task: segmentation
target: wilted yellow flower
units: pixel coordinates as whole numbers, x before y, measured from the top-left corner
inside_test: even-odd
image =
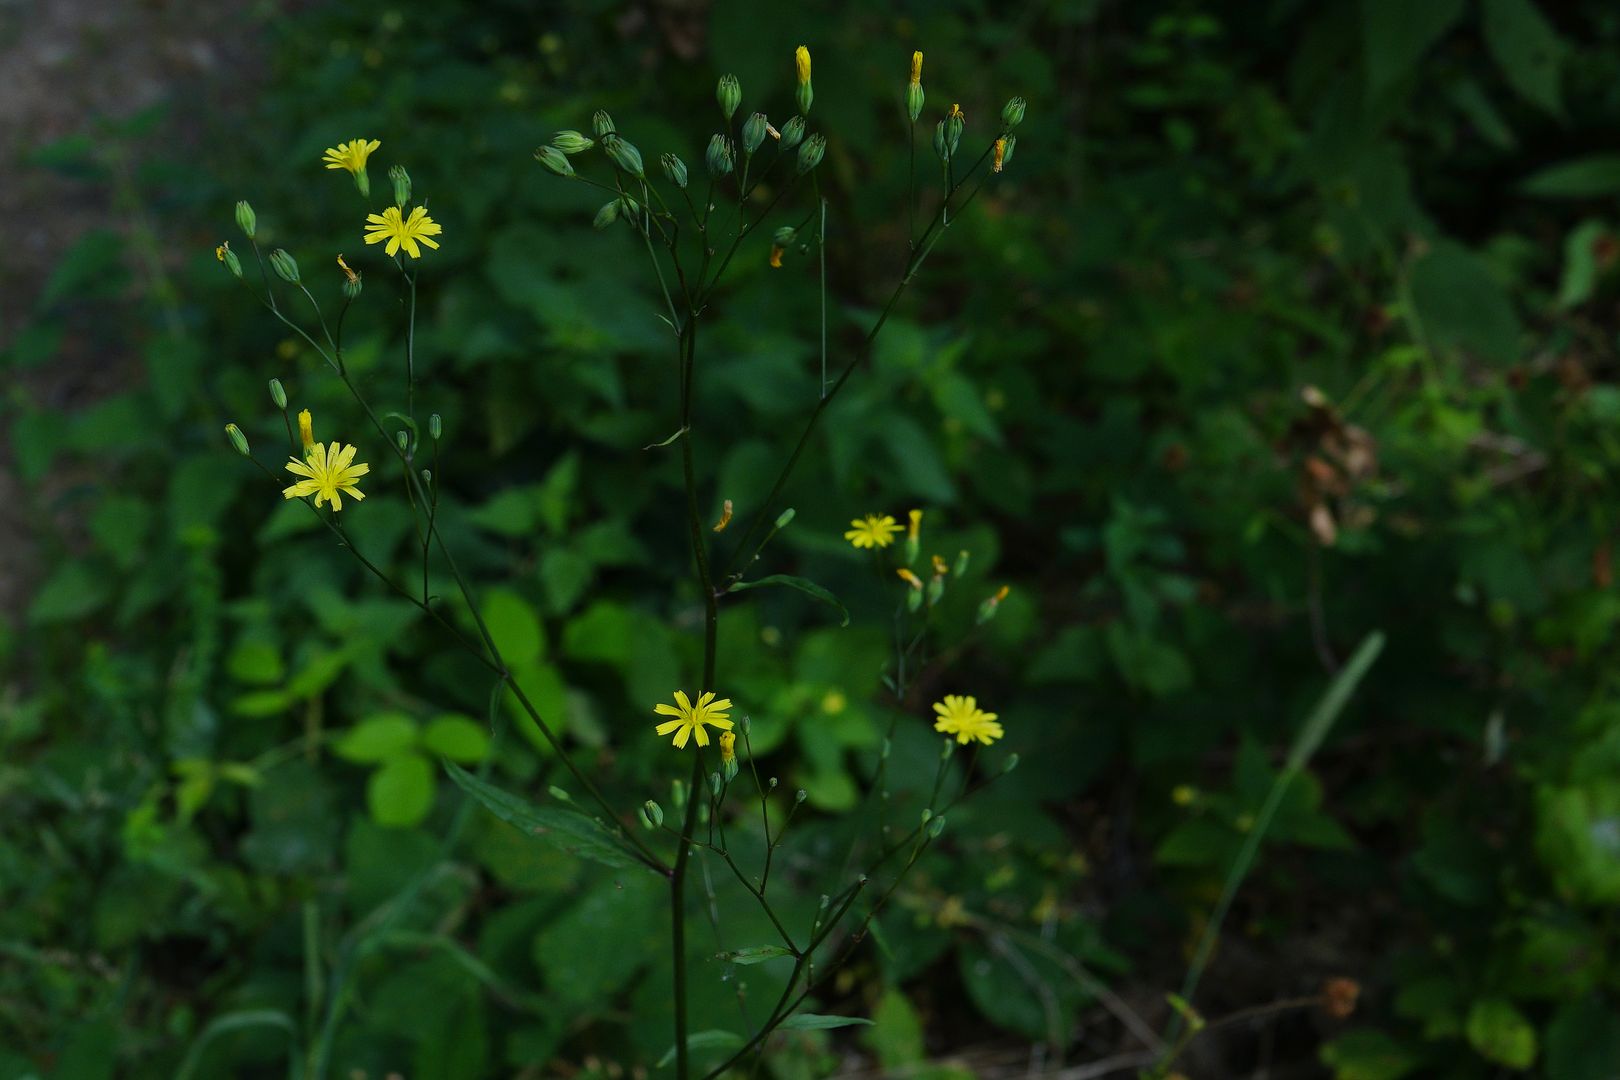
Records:
[[[920,51],[914,51],[911,58],[910,79],[910,85],[915,86],[920,85],[923,60],[923,53]]]
[[[923,582],[910,570],[906,568],[900,568],[896,571],[898,576],[904,580],[912,589],[920,591],[923,587]]]
[[[948,573],[949,567],[943,558],[937,554],[931,555],[932,566],[936,576],[943,576]]]
[[[323,157],[327,169],[343,169],[355,174],[365,169],[367,160],[371,153],[379,148],[381,141],[357,139],[326,150]]]
[[[342,509],[341,494],[348,494],[358,502],[366,498],[356,485],[359,478],[370,472],[368,463],[351,464],[357,451],[354,446],[341,446],[333,441],[329,447],[316,443],[309,453],[307,461],[292,459],[285,465],[286,471],[305,478],[284,489],[284,500],[314,495],[317,508],[325,501],[330,501],[334,512]]]
[[[430,237],[442,233],[442,227],[431,218],[424,207],[415,207],[406,219],[398,207],[389,206],[380,214],[367,215],[367,232],[364,238],[367,245],[386,241],[385,253],[393,257],[402,246],[412,258],[421,258],[418,242],[436,250],[440,245]]]
[[[695,737],[698,747],[708,746],[709,738],[704,725],[709,725],[726,732],[734,727],[726,712],[733,705],[729,698],[716,701],[714,692],[703,692],[694,706],[684,691],[676,690],[674,694],[675,705],[661,703],[655,706],[655,713],[676,718],[659,724],[655,730],[661,736],[674,733],[673,745],[678,749],[685,747],[689,738]]]
[[[1004,734],[1002,726],[997,719],[997,714],[985,712],[979,709],[975,698],[971,696],[946,695],[942,701],[933,705],[936,716],[935,730],[955,737],[959,744],[965,744],[975,739],[987,746]]]
[[[923,517],[923,511],[920,509],[914,509],[909,512],[909,519],[908,538],[915,541],[919,535],[921,521]]]
[[[773,268],[780,268],[782,265],[782,257],[784,253],[784,248],[778,244],[773,244],[770,252],[769,261],[769,265]]]
[[[965,121],[965,114],[959,104],[953,103],[950,110],[947,115],[946,120],[957,119]]]
[[[713,531],[717,533],[724,531],[727,527],[732,519],[733,515],[733,502],[729,499],[724,500],[721,514],[717,522],[713,527]]]
[[[1006,138],[997,138],[994,144],[993,159],[993,172],[1000,173],[1003,169],[1003,161],[1005,152]]]
[[[735,760],[735,746],[736,736],[734,731],[727,730],[720,733],[717,740],[722,764],[728,763]]]
[[[298,424],[303,447],[307,456],[315,445],[313,433],[312,415],[309,409],[303,409],[298,415]]]
[[[802,85],[811,82],[811,56],[807,47],[800,45],[795,52],[795,62],[798,82]]]
[[[228,241],[216,246],[216,257],[218,261],[224,262],[226,255],[229,250]]]
[[[347,281],[352,284],[359,280],[359,275],[349,267],[341,253],[337,255],[337,263],[344,275]]]
[[[893,543],[895,535],[902,529],[891,515],[875,515],[869,514],[863,519],[855,519],[851,521],[852,528],[844,533],[844,538],[858,549],[871,548],[886,548]]]

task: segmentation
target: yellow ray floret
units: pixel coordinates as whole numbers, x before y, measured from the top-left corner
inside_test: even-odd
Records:
[[[314,495],[317,508],[329,500],[334,511],[342,510],[341,495],[347,494],[359,502],[366,497],[357,487],[358,479],[370,472],[367,463],[351,464],[358,450],[353,446],[342,446],[336,441],[328,446],[316,442],[311,448],[306,461],[291,459],[285,466],[286,471],[305,478],[282,490],[285,499],[299,498]]]
[[[398,207],[389,206],[380,214],[368,214],[365,238],[367,245],[386,241],[386,253],[392,257],[403,247],[412,258],[421,258],[419,243],[437,250],[440,245],[430,237],[442,233],[442,227],[431,218],[424,207],[414,207],[408,218],[403,216]]]
[[[355,139],[327,149],[322,156],[327,169],[344,169],[353,174],[363,170],[370,154],[380,147],[380,141],[376,140]]]
[[[795,50],[795,63],[797,78],[800,84],[810,83],[811,78],[811,56],[809,51],[806,47],[801,45]]]
[[[891,515],[879,515],[869,514],[865,518],[851,520],[852,528],[844,533],[844,538],[858,549],[873,548],[886,548],[892,544],[896,535],[901,531],[901,527]]]
[[[661,736],[674,733],[673,745],[678,749],[684,748],[690,738],[694,737],[698,747],[708,746],[709,740],[705,725],[712,726],[722,731],[729,731],[734,727],[726,712],[733,706],[729,698],[716,700],[713,692],[702,692],[695,706],[684,691],[676,690],[673,695],[676,705],[660,703],[654,707],[655,713],[676,718],[656,725],[656,733]]]
[[[936,714],[935,730],[955,737],[959,744],[965,744],[976,739],[984,745],[989,745],[1004,734],[1002,726],[998,721],[997,714],[983,711],[978,708],[976,698],[971,696],[946,695],[942,702],[935,703],[933,707]]]

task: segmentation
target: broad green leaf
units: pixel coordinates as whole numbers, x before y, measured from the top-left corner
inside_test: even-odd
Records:
[[[1361,0],[1364,67],[1368,96],[1374,97],[1414,69],[1423,56],[1457,21],[1464,9],[1464,0],[1428,0],[1415,4],[1405,0]]]
[[[488,591],[484,597],[481,609],[485,623],[504,659],[510,664],[528,664],[537,661],[544,655],[545,637],[539,617],[534,608],[528,601],[509,589],[497,588]]]
[[[1560,85],[1562,67],[1568,48],[1536,5],[1529,0],[1483,0],[1483,28],[1487,48],[1511,86],[1522,96],[1555,117],[1563,113]]]
[[[367,801],[372,818],[380,825],[398,828],[409,828],[421,822],[431,810],[435,786],[432,766],[427,759],[413,752],[391,758],[373,773],[368,782]]]
[[[1546,1032],[1546,1075],[1557,1080],[1613,1080],[1620,1057],[1620,1016],[1613,1004],[1593,993],[1563,1005],[1556,1012]]]
[[[1535,1027],[1513,1004],[1503,999],[1485,999],[1475,1002],[1469,1013],[1466,1025],[1467,1040],[1481,1056],[1494,1063],[1517,1069],[1527,1069],[1534,1063],[1537,1055],[1537,1037]]]
[[[462,764],[475,763],[482,760],[489,747],[490,737],[479,723],[464,715],[448,713],[434,718],[424,728],[421,738],[422,746],[429,751]]]
[[[842,626],[848,626],[850,620],[848,611],[835,595],[823,587],[802,577],[777,574],[750,581],[739,582],[731,586],[730,593],[770,585],[779,585],[794,589],[832,606],[839,612]]]
[[[525,833],[577,856],[619,868],[642,867],[657,873],[635,856],[603,825],[575,810],[534,805],[482,780],[448,760],[443,766],[453,780],[495,815]]]
[[[1335,1080],[1400,1080],[1413,1074],[1422,1063],[1422,1058],[1380,1030],[1363,1029],[1349,1032],[1324,1045],[1320,1053],[1321,1061],[1333,1069]]]
[[[380,763],[410,751],[417,745],[418,731],[415,721],[401,713],[385,713],[369,717],[338,735],[333,744],[333,752],[348,761],[364,764]]]

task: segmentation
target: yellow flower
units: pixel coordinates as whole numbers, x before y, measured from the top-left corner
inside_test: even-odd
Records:
[[[909,518],[908,539],[913,540],[917,540],[919,536],[920,526],[923,516],[923,511],[920,509],[914,509],[909,512]]]
[[[307,458],[315,444],[313,433],[311,410],[305,409],[298,414],[298,422],[300,434],[304,450]]]
[[[959,104],[953,103],[950,110],[947,115],[947,120],[954,119],[962,119],[965,123],[965,114]]]
[[[795,59],[798,83],[807,85],[811,80],[811,57],[808,48],[802,45],[796,48]]]
[[[715,700],[715,694],[707,691],[701,694],[695,707],[684,691],[677,690],[673,694],[677,705],[661,704],[655,705],[655,713],[677,718],[656,725],[656,733],[661,736],[674,732],[673,744],[677,749],[684,748],[689,738],[694,736],[698,747],[708,746],[709,739],[705,724],[729,732],[734,726],[727,713],[732,705],[730,699]]]
[[[381,141],[357,139],[326,150],[323,157],[327,169],[344,169],[355,175],[365,169],[367,160],[371,153],[379,148]]]
[[[1003,169],[1003,164],[1006,142],[1006,138],[997,138],[994,144],[993,163],[993,172],[1000,173]]]
[[[718,737],[718,743],[720,751],[721,763],[724,764],[735,760],[735,744],[736,736],[734,731],[723,731]]]
[[[346,494],[360,502],[365,496],[356,486],[359,478],[370,472],[368,463],[352,464],[357,448],[333,442],[328,447],[315,442],[306,461],[290,460],[284,467],[289,472],[305,478],[284,489],[284,499],[299,498],[314,494],[316,507],[329,499],[335,512],[342,509],[341,494]]]
[[[895,572],[914,590],[922,590],[923,586],[923,582],[910,570],[906,568],[900,568]]]
[[[989,745],[1004,734],[1002,726],[997,719],[997,714],[984,712],[978,708],[976,698],[970,696],[946,695],[942,701],[933,705],[936,715],[935,730],[955,737],[959,744],[965,744],[976,739],[985,745]]]
[[[370,244],[386,241],[386,254],[393,257],[402,246],[412,258],[421,258],[418,242],[436,250],[440,245],[430,238],[443,232],[441,226],[430,217],[424,207],[415,207],[408,218],[403,217],[398,207],[389,206],[380,214],[369,214],[365,243]]]
[[[862,519],[856,519],[851,522],[852,528],[844,533],[844,538],[858,549],[871,548],[886,548],[893,543],[895,535],[902,529],[891,515],[869,515]]]
[[[221,262],[225,262],[225,257],[229,249],[228,241],[217,246],[215,250],[217,260]]]
[[[923,60],[923,53],[915,50],[911,57],[910,84],[914,86],[920,85]]]

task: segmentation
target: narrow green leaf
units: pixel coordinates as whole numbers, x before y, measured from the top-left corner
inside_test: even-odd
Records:
[[[1530,195],[1552,198],[1591,198],[1611,195],[1620,191],[1620,154],[1600,153],[1567,160],[1545,167],[1532,174],[1521,183],[1521,190]]]
[[[717,959],[741,965],[753,965],[778,957],[793,955],[788,949],[779,945],[763,945],[743,948],[718,954]]]
[[[297,1025],[286,1012],[270,1009],[233,1011],[218,1017],[208,1024],[191,1046],[175,1075],[177,1080],[190,1080],[201,1063],[203,1052],[214,1039],[238,1031],[259,1027],[276,1027],[286,1032],[289,1046],[289,1076],[296,1080],[303,1076],[302,1062],[297,1051]]]
[[[743,1045],[744,1041],[743,1037],[733,1032],[717,1029],[697,1032],[687,1036],[687,1051],[733,1047]],[[660,1058],[655,1067],[664,1068],[674,1061],[677,1051],[674,1045]]]
[[[455,782],[497,816],[526,834],[536,837],[579,857],[620,868],[641,867],[652,870],[619,843],[611,832],[595,820],[575,810],[537,806],[485,782],[452,762],[444,761],[446,772]]]
[[[841,617],[841,626],[848,626],[850,620],[847,610],[834,594],[820,585],[803,578],[789,575],[771,575],[752,581],[735,583],[728,591],[732,592],[771,585],[781,585],[798,590],[836,608]]]
[[[687,432],[688,428],[683,426],[670,436],[663,440],[643,447],[643,451],[653,449],[666,447],[672,444]]]
[[[777,1027],[782,1030],[824,1030],[858,1025],[867,1026],[872,1025],[873,1021],[866,1018],[820,1014],[801,1013],[790,1016]]]

